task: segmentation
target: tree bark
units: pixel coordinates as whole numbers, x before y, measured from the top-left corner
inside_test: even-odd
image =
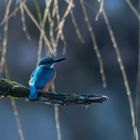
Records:
[[[47,104],[55,104],[64,106],[77,105],[86,105],[94,103],[102,103],[108,99],[108,97],[106,96],[100,95],[102,96],[92,95],[81,95],[74,93],[56,93],[48,92],[46,93],[38,93],[38,99],[35,101],[41,101]],[[0,78],[0,97],[11,97],[24,98],[28,98],[29,94],[30,93],[28,88],[14,81],[13,81],[6,79]]]

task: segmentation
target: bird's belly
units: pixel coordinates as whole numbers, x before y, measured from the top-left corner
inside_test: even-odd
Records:
[[[48,92],[49,89],[56,76],[56,73],[55,73],[52,79],[48,81],[46,85],[40,90],[38,91],[41,92]]]
[[[48,92],[49,88],[50,88],[52,81],[51,79],[41,90],[38,91],[43,92]]]

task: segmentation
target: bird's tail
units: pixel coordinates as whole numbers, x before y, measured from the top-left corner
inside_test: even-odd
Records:
[[[38,96],[38,90],[34,88],[36,87],[31,86],[30,86],[29,90],[30,88],[29,100],[37,100]]]

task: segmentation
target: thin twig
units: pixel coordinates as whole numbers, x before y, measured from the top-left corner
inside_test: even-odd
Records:
[[[136,119],[137,127],[139,124],[139,116],[140,110],[139,112],[140,100],[140,20],[139,23],[139,31],[138,46],[138,65],[137,78],[136,87],[136,91],[135,95],[136,93],[135,102],[135,107]],[[138,0],[139,13],[140,15],[140,0]]]
[[[4,37],[2,45],[3,46],[1,58],[0,65],[0,73],[3,73],[3,68],[5,63],[5,59],[7,48],[7,44],[8,32],[8,28],[9,20],[7,20],[4,25]],[[9,0],[7,4],[6,3],[6,7],[4,19],[5,21],[7,19],[10,11],[11,3],[12,5],[12,0]]]
[[[49,11],[48,16],[48,20],[50,29],[49,34],[52,46],[53,46],[54,54],[55,56],[57,52],[57,44],[55,43],[54,34],[54,19],[52,19],[51,14]]]
[[[8,20],[9,20],[14,16],[15,16],[18,11],[20,10],[20,6],[17,4],[14,10],[10,13],[9,14],[7,18],[5,20],[5,18],[1,21],[0,25],[4,25],[7,21]]]
[[[70,0],[64,0],[68,5],[70,2]],[[74,8],[75,4],[74,6],[74,2],[72,5],[72,8]]]
[[[100,5],[99,9],[96,15],[95,21],[98,21],[99,17],[101,14],[103,10],[104,2],[104,0],[99,0],[97,1],[101,4]]]
[[[23,7],[27,15],[29,16],[32,21],[36,26],[40,31],[40,26],[37,21],[33,15],[30,11],[28,7],[26,6],[28,5],[23,4]]]
[[[11,102],[14,114],[15,118],[16,118],[16,122],[18,130],[19,136],[20,136],[20,140],[25,140],[23,133],[23,131],[21,125],[20,119],[17,107],[16,102],[14,98],[11,98]]]
[[[26,1],[27,0],[20,0],[20,7],[21,19],[23,28],[23,32],[24,32],[28,40],[31,40],[31,38],[27,30],[27,29],[25,21],[25,15],[23,5]]]
[[[84,43],[85,42],[82,36],[80,31],[76,20],[75,17],[73,10],[71,10],[70,13],[72,22],[76,32],[77,36],[81,43]]]
[[[38,61],[39,61],[41,57],[41,53],[42,49],[43,41],[44,36],[47,36],[43,33],[45,33],[45,26],[49,11],[50,5],[51,7],[52,0],[46,1],[48,0],[45,1],[46,5],[44,12],[43,18],[41,23],[40,24],[41,31],[40,34],[39,42],[38,57]],[[51,46],[51,44],[49,40],[47,38],[47,42],[44,43],[46,43],[46,47],[50,48]],[[50,52],[49,50],[50,54],[51,53],[55,51],[52,51],[52,47]]]
[[[39,39],[38,48],[37,55],[38,53],[37,57],[38,55],[37,59],[37,62],[39,62],[40,58],[41,60],[42,52],[43,40],[43,36],[40,35]],[[42,19],[43,21],[41,11],[39,5],[36,0],[33,0],[37,14],[39,21],[40,27],[42,23]],[[40,32],[40,34],[41,34],[41,33]]]
[[[38,54],[38,62],[40,60],[41,56],[42,47],[43,43],[43,36],[44,36],[43,32],[45,32],[45,26],[48,14],[50,5],[51,5],[52,0],[48,0],[50,1],[44,1],[46,2],[46,6],[44,12],[43,18],[41,22],[40,23],[41,32],[40,33],[39,41]],[[46,45],[50,44],[49,45],[51,44],[49,43],[47,44],[46,42]]]
[[[84,2],[84,0],[80,0],[80,2],[83,12],[85,21],[87,25],[87,27],[91,37],[93,45],[93,47],[96,53],[96,56],[98,59],[100,70],[101,77],[103,84],[104,89],[107,85],[106,80],[106,79],[104,71],[103,61],[99,50],[97,44],[95,35],[93,31],[93,29],[89,20],[88,15]]]
[[[37,14],[39,22],[41,23],[42,19],[42,15],[41,12],[38,2],[39,1],[33,0]]]
[[[126,0],[126,1],[128,5],[135,15],[140,22],[140,16],[138,12],[133,5],[130,0]]]
[[[59,23],[58,28],[57,26],[58,30],[57,34],[56,39],[57,45],[62,34],[64,26],[66,19],[70,12],[73,6],[73,0],[70,0],[66,10],[60,22]]]
[[[15,99],[13,98],[11,98],[11,103],[15,118],[18,132],[20,139],[21,140],[25,140],[22,128],[19,115],[18,110]],[[9,74],[6,62],[5,62],[4,66],[4,70],[6,78],[9,78],[10,77]]]
[[[112,43],[116,53],[118,64],[119,62],[119,66],[123,77],[125,89],[126,89],[126,93],[128,98],[130,110],[131,117],[133,130],[134,135],[134,139],[137,140],[138,140],[138,130],[136,125],[135,114],[134,105],[132,97],[132,95],[128,81],[126,73],[123,62],[122,61],[122,60],[118,46],[118,45],[115,38],[114,34],[109,21],[105,11],[103,9],[103,17],[107,27]]]
[[[41,33],[42,31],[43,37],[43,38],[45,42],[47,45],[47,47],[51,53],[52,55],[53,53],[53,49],[52,49],[49,41],[44,30],[42,30],[42,29],[37,21],[34,17],[33,14],[32,14],[27,6],[28,5],[23,4],[24,9],[25,11],[32,21],[36,26]]]
[[[6,7],[6,12],[4,18],[5,19],[2,21],[6,21],[4,24],[4,34],[3,45],[2,43],[3,49],[2,56],[0,64],[1,65],[0,69],[1,73],[3,73],[4,65],[6,66],[6,61],[5,58],[7,48],[8,32],[8,26],[9,22],[8,17],[9,17],[10,9],[12,2],[12,0],[9,0]],[[21,140],[25,140],[24,137],[22,129],[20,122],[20,118],[19,117],[17,108],[15,100],[11,99],[12,106],[14,113],[17,125],[18,135],[19,133],[20,139]],[[5,67],[5,73],[7,78],[9,74],[8,75],[8,71],[7,67]]]
[[[60,120],[59,115],[60,117],[59,112],[59,106],[57,105],[54,106],[55,116],[55,120],[56,128],[57,136],[57,140],[62,140],[61,130],[60,125]],[[51,88],[53,92],[56,92],[55,85],[54,83],[53,83]]]
[[[60,112],[59,109],[58,105],[56,105],[54,106],[55,114],[55,118],[56,126],[57,136],[57,140],[62,140],[61,132],[60,125],[60,120],[59,115],[60,117],[59,112]]]
[[[60,21],[59,6],[58,0],[54,0],[54,13],[53,11],[54,15],[56,14],[57,23],[57,27],[59,25]],[[65,39],[63,31],[62,31],[61,35],[61,39],[63,42],[64,43],[63,54],[67,53],[66,52],[67,43]],[[56,45],[58,46],[58,41],[56,41]]]
[[[37,52],[38,54],[37,57],[38,55],[37,60],[38,63],[41,58],[42,54],[43,38],[40,34],[39,40],[38,47],[38,52]],[[37,14],[39,21],[41,27],[42,21],[43,20],[42,17],[41,11],[39,5],[36,0],[33,0]]]

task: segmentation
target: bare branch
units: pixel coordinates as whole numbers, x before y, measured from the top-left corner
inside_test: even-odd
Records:
[[[5,59],[7,48],[7,44],[8,34],[8,30],[9,20],[7,20],[4,25],[4,38],[2,43],[3,49],[2,50],[2,54],[0,60],[1,58],[0,63],[0,73],[3,73],[3,67],[6,60]],[[6,6],[5,14],[4,19],[5,21],[7,19],[10,11],[12,0],[9,0]]]
[[[57,21],[57,25],[59,25],[60,21],[60,17],[59,8],[58,0],[54,0],[54,5],[53,16],[56,16]],[[65,37],[62,29],[61,38],[62,42],[64,43],[63,54],[65,54],[67,45],[67,43],[65,39]],[[58,46],[59,41],[56,40],[55,42],[57,43],[54,43]]]
[[[138,12],[131,2],[130,0],[126,0],[126,1],[128,5],[135,15],[140,22],[140,16]]]
[[[106,76],[105,75],[103,62],[100,51],[98,47],[95,35],[90,21],[89,19],[87,10],[85,6],[84,0],[80,0],[80,2],[82,9],[85,21],[89,32],[91,37],[94,50],[95,50],[96,56],[98,60],[100,69],[100,73],[103,84],[104,89],[107,85],[106,78]]]
[[[66,10],[60,22],[59,22],[57,35],[56,38],[56,42],[58,42],[60,38],[63,31],[64,26],[66,19],[70,12],[73,6],[73,0],[70,0]]]
[[[16,119],[17,126],[19,135],[20,136],[20,140],[25,140],[22,128],[20,120],[19,113],[17,107],[16,102],[14,98],[12,98],[11,101],[12,106],[14,115]]]
[[[99,4],[100,2],[100,7],[96,15],[95,21],[98,21],[99,17],[103,11],[104,1],[105,0],[98,0]]]
[[[7,3],[6,10],[5,14],[4,19],[6,22],[4,24],[4,37],[2,46],[3,46],[2,56],[0,64],[0,70],[2,74],[4,70],[5,72],[6,77],[9,77],[8,69],[7,69],[5,56],[6,56],[7,47],[8,37],[8,32],[9,18],[8,20],[9,15],[12,2],[12,0],[9,0]],[[11,101],[12,106],[16,121],[17,126],[18,130],[17,128],[19,134],[20,140],[25,140],[22,129],[20,121],[20,119],[17,108],[15,100],[12,98]]]
[[[72,22],[75,29],[75,31],[77,35],[77,36],[81,43],[85,43],[85,41],[82,36],[79,28],[76,20],[75,17],[73,10],[71,10],[70,13]]]
[[[114,50],[115,48],[115,54],[116,52],[117,59],[122,75],[124,81],[124,85],[126,90],[126,93],[128,98],[130,110],[132,124],[134,135],[134,140],[138,140],[139,139],[138,136],[138,129],[136,123],[135,116],[134,103],[132,97],[132,95],[128,80],[126,72],[124,66],[121,56],[118,46],[116,39],[114,35],[114,33],[111,26],[107,15],[104,9],[103,11],[103,17],[108,31],[113,45]]]
[[[16,105],[16,100],[13,98],[11,98],[11,104],[13,109],[13,113],[15,117],[17,128],[18,133],[20,138],[20,140],[25,140],[24,134],[22,128],[21,121],[20,120],[20,116],[18,110],[17,103]],[[6,63],[5,61],[4,68],[5,77],[8,78],[10,77],[8,70],[8,68]]]
[[[41,33],[42,32],[44,40],[47,45],[48,50],[52,53],[50,54],[53,54],[53,50],[52,49],[49,41],[44,30],[43,31],[41,27],[40,26],[40,25],[33,15],[30,11],[28,7],[26,6],[28,5],[23,4],[23,7],[26,13],[32,21],[36,26],[40,32]]]
[[[47,51],[53,54],[51,51],[52,50],[50,41],[48,40],[50,39],[47,39],[47,35],[45,33],[45,25],[48,17],[49,11],[50,5],[51,7],[52,0],[47,1],[47,0],[45,2],[46,6],[44,12],[42,21],[40,23],[40,30],[41,28],[40,33],[39,41],[38,54],[38,62],[40,60],[41,56],[42,47],[43,43],[43,38],[46,38],[47,40],[46,41],[44,40],[45,41],[45,45],[49,48],[50,46],[51,50]]]
[[[50,92],[46,93],[39,93],[37,102],[38,101],[41,101],[47,104],[51,104],[55,105],[55,104],[64,106],[77,105],[88,105],[94,103],[102,103],[108,99],[108,97],[106,96],[87,95],[81,95],[74,93],[64,93],[58,94]],[[0,78],[0,97],[13,97],[24,98],[28,98],[29,93],[29,89],[26,87],[13,81],[11,81],[7,79]]]
[[[136,123],[138,127],[139,123],[140,120],[138,119],[140,114],[139,108],[140,104],[140,85],[139,87],[140,83],[140,19],[139,21],[139,30],[138,45],[138,63],[137,76],[136,87],[136,91],[135,95],[136,93],[135,102],[135,111],[136,115],[135,113],[136,117],[135,115],[136,119]],[[140,0],[138,1],[139,13],[140,15]]]
[[[23,5],[24,2],[25,4],[26,0],[20,0],[20,7],[21,19],[23,28],[22,26],[23,30],[23,32],[24,32],[26,36],[29,41],[31,40],[31,38],[27,30],[25,19],[25,15]]]
[[[7,18],[5,20],[5,18],[1,21],[0,25],[4,25],[7,21],[8,20],[9,20],[14,16],[15,16],[18,11],[20,10],[20,6],[18,5],[16,5],[15,9],[11,12],[9,14]]]
[[[55,121],[56,127],[57,136],[57,140],[62,140],[62,136],[60,124],[60,119],[59,110],[59,106],[58,105],[54,105]],[[56,92],[55,83],[54,81],[51,87],[52,92]]]

